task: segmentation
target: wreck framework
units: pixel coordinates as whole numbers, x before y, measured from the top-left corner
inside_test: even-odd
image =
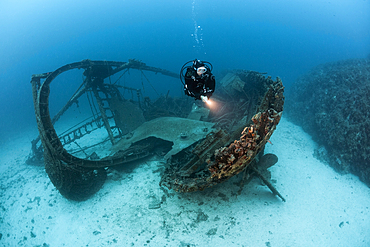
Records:
[[[127,62],[99,61],[85,60],[63,66],[53,72],[33,75],[31,80],[37,124],[40,136],[32,142],[33,157],[37,157],[42,152],[46,171],[51,181],[64,197],[74,200],[85,200],[99,190],[106,180],[107,168],[117,166],[153,155],[157,146],[172,145],[149,135],[141,140],[130,143],[129,147],[117,150],[104,158],[92,154],[84,158],[78,157],[67,151],[65,146],[103,127],[105,128],[110,143],[113,147],[123,138],[129,139],[130,133],[124,130],[124,122],[130,117],[123,114],[125,106],[137,107],[145,111],[144,122],[163,117],[178,117],[183,118],[190,113],[193,104],[187,99],[173,99],[167,95],[153,102],[148,98],[141,100],[140,90],[132,88],[124,88],[137,94],[137,102],[129,102],[122,97],[119,90],[122,86],[103,82],[107,78],[123,70],[132,69],[143,70],[178,78],[177,74],[159,68],[151,67],[140,61],[131,59]],[[231,83],[220,86],[213,98],[223,107],[216,112],[210,112],[208,116],[203,116],[202,121],[214,124],[214,128],[205,130],[207,135],[191,145],[168,157],[166,166],[161,179],[161,185],[180,192],[189,192],[204,189],[220,183],[241,172],[247,180],[254,175],[260,177],[269,188],[284,201],[286,201],[263,174],[258,165],[259,157],[263,152],[264,146],[271,136],[280,120],[284,102],[284,88],[279,78],[275,81],[259,72],[240,70],[233,72],[234,76]],[[49,111],[50,84],[59,74],[74,69],[83,69],[85,78],[76,92],[58,113],[51,119]],[[93,119],[60,135],[55,130],[54,125],[63,114],[83,95],[89,93],[98,106]],[[179,106],[176,111],[167,110],[175,105]],[[177,112],[177,116],[173,116],[173,112]]]

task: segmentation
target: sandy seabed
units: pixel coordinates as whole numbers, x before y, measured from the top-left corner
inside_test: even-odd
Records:
[[[24,163],[30,151],[30,138],[20,137],[7,141],[2,141],[0,151],[0,246],[254,246],[283,247],[294,246],[352,246],[370,246],[370,188],[360,182],[358,178],[352,175],[339,175],[332,168],[316,159],[313,154],[317,145],[302,129],[283,118],[277,128],[271,139],[272,145],[267,143],[265,153],[275,153],[279,158],[278,164],[270,168],[275,187],[285,197],[286,203],[275,196],[256,178],[241,189],[239,175],[206,191],[183,194],[164,190],[159,187],[160,171],[163,166],[163,162],[154,157],[140,163],[132,164],[109,177],[101,190],[91,198],[83,202],[70,201],[61,196],[50,181],[42,166],[31,166]]]

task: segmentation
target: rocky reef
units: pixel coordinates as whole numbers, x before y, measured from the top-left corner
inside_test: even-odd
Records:
[[[314,68],[307,74],[299,78],[293,86],[287,90],[286,112],[289,119],[303,127],[305,131],[311,134],[316,142],[322,146],[316,150],[316,155],[320,158],[325,160],[338,171],[346,173],[350,172],[356,175],[370,187],[370,58],[366,59],[355,59],[333,62],[320,65]]]

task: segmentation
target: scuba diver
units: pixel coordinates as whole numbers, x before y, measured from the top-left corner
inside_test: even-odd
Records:
[[[180,74],[180,79],[184,86],[184,90],[186,95],[193,97],[197,100],[201,100],[206,103],[212,95],[215,89],[215,77],[211,72],[213,68],[212,64],[208,62],[202,61],[195,59],[184,64],[181,69]],[[187,64],[192,63],[191,66]],[[183,77],[185,81],[184,84]]]

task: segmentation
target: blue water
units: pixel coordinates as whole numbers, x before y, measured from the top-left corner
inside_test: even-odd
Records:
[[[315,1],[311,0],[289,1],[262,0],[256,1],[237,0],[229,1],[203,0],[151,1],[147,0],[125,1],[54,1],[2,0],[0,4],[0,138],[14,132],[20,133],[26,128],[36,127],[32,100],[30,80],[32,74],[52,71],[65,64],[80,61],[84,59],[126,61],[131,58],[139,59],[151,66],[159,67],[178,72],[184,62],[197,58],[213,62],[215,74],[226,68],[238,68],[266,72],[274,77],[279,75],[287,88],[300,76],[316,65],[326,62],[350,58],[364,58],[370,53],[370,0],[355,0]],[[72,82],[66,86],[75,89],[82,81]]]

